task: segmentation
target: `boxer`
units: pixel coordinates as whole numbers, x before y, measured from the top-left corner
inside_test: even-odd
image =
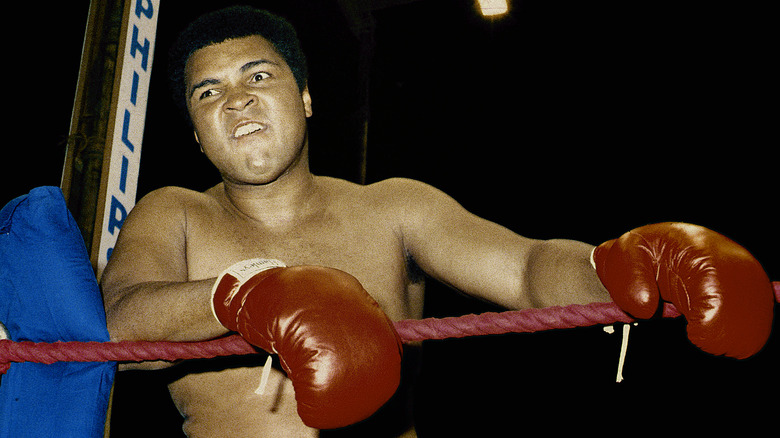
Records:
[[[380,404],[397,384],[392,376],[377,386],[378,396],[357,395],[330,377],[330,369],[343,367],[360,385],[370,387],[364,374],[397,375],[400,353],[393,334],[381,321],[421,318],[424,292],[419,270],[463,292],[511,309],[613,301],[642,317],[652,315],[660,300],[671,300],[695,321],[695,343],[718,354],[750,355],[763,345],[771,326],[771,288],[755,259],[710,230],[664,223],[598,247],[570,240],[533,240],[469,213],[451,197],[427,184],[405,179],[392,179],[364,186],[310,173],[306,121],[313,113],[312,97],[307,87],[305,62],[291,25],[267,13],[246,8],[231,8],[203,16],[184,31],[172,53],[170,77],[202,151],[221,173],[222,182],[202,193],[175,187],[164,187],[145,196],[128,216],[101,282],[112,340],[200,341],[236,331],[256,346],[278,355],[283,369],[254,365],[185,373],[169,385],[170,394],[184,418],[184,431],[191,437],[232,436],[319,436],[319,418],[333,415],[306,411],[318,383],[335,391],[317,410],[365,396]],[[400,410],[398,416],[362,436],[416,436],[413,421]],[[231,267],[252,259],[279,260],[283,265],[244,276],[232,274]],[[384,352],[378,361],[351,360],[353,352],[373,347]],[[339,331],[332,330],[336,313],[364,316],[345,319]],[[304,329],[287,323],[290,314],[300,315]],[[314,340],[302,356],[293,350],[308,339]],[[257,391],[264,370],[268,377],[263,391]],[[349,422],[371,413],[360,413],[343,420]],[[679,275],[701,269],[707,275]],[[355,427],[371,425],[373,415]],[[742,293],[745,279],[752,291]],[[749,348],[738,345],[751,338]]]

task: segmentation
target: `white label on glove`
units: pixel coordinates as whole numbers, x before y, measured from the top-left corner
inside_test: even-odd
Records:
[[[278,260],[272,259],[248,259],[235,264],[226,269],[222,276],[226,274],[230,275],[237,279],[242,284],[247,280],[257,274],[266,270],[279,267],[287,267],[284,263]]]
[[[237,284],[233,288],[232,292],[234,295],[244,283],[255,275],[266,270],[279,267],[287,267],[284,263],[278,260],[272,259],[247,259],[230,266],[220,274],[213,286],[211,294],[212,299],[210,303],[213,316],[219,321],[214,305],[214,298],[216,291],[225,275],[229,275],[233,277],[237,280]]]

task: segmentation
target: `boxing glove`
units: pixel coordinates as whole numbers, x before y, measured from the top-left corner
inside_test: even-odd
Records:
[[[217,320],[227,328],[237,332],[250,343],[272,354],[278,354],[281,364],[294,386],[298,413],[306,425],[318,429],[329,429],[347,426],[369,417],[394,395],[400,381],[402,344],[390,320],[354,277],[340,270],[311,266],[288,267],[276,260],[252,259],[231,266],[216,281],[212,294],[212,309]]]
[[[599,277],[614,301],[619,307],[636,318],[649,318],[655,314],[661,300],[672,303],[686,318],[689,340],[703,350],[714,355],[724,355],[736,358],[746,358],[758,352],[767,341],[772,327],[774,299],[771,283],[758,261],[744,248],[722,235],[703,227],[681,223],[660,223],[637,228],[616,239],[601,244],[593,251],[593,260]]]

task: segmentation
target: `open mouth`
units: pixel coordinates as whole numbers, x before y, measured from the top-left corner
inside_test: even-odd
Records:
[[[242,137],[264,130],[265,126],[259,123],[255,122],[246,122],[236,127],[233,132],[233,137],[238,138]]]

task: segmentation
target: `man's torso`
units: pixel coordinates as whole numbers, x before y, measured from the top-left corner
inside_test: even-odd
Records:
[[[282,225],[267,226],[243,215],[231,206],[219,185],[203,194],[191,192],[186,195],[183,230],[186,235],[186,252],[189,281],[215,277],[234,262],[250,258],[276,258],[289,265],[319,265],[340,269],[356,277],[392,320],[421,317],[423,285],[404,249],[403,240],[393,213],[377,186],[361,186],[328,178],[317,178],[317,184],[322,196],[304,216],[297,218],[283,218]],[[291,382],[277,367],[272,372],[264,396],[253,393],[259,384],[262,367],[250,362],[222,369],[217,363],[204,361],[202,369],[190,364],[188,373],[168,386],[175,403],[185,417],[185,431],[194,436],[241,436],[245,433],[262,436],[314,436],[316,432],[303,427],[295,411],[296,404]]]

